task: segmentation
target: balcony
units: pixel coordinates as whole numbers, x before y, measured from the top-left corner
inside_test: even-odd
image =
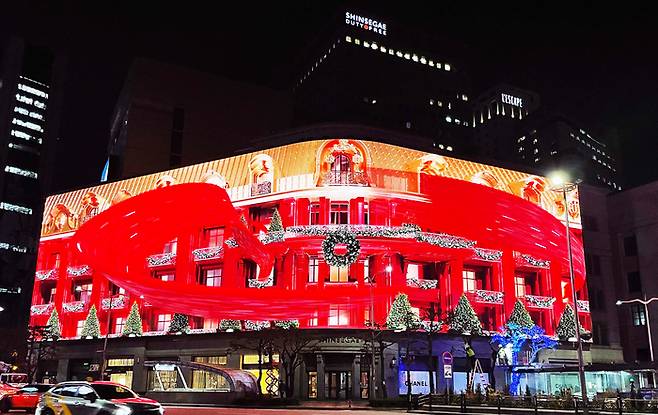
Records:
[[[162,254],[150,255],[147,259],[148,267],[151,268],[165,266],[171,266],[175,265],[176,261],[176,253],[164,253]]]
[[[411,277],[407,277],[406,282],[408,287],[418,288],[423,289],[436,289],[438,286],[438,280],[424,280],[416,278]]]
[[[489,304],[502,305],[504,302],[504,293],[498,291],[480,290],[476,290],[469,293],[468,294],[472,301],[476,303],[483,304]]]
[[[212,247],[200,248],[193,251],[193,254],[195,262],[199,262],[212,260],[219,259],[223,258],[224,252],[223,247],[220,246],[216,247]]]
[[[102,310],[109,310],[122,309],[126,307],[128,302],[126,297],[122,295],[117,296],[104,298],[101,301],[101,306]]]
[[[80,265],[82,266],[72,267],[68,267],[67,270],[67,276],[71,278],[73,278],[83,276],[91,276],[92,274],[92,268],[87,265]]]
[[[57,280],[58,274],[57,270],[58,269],[54,268],[53,269],[42,271],[37,271],[35,274],[35,279],[38,281],[53,280]]]
[[[577,300],[577,302],[578,312],[589,313],[590,313],[590,305],[589,301],[585,300]]]
[[[80,312],[84,311],[85,307],[85,303],[82,301],[72,301],[74,302],[63,303],[62,306],[62,312],[65,313],[73,313]]]
[[[47,303],[49,304],[32,305],[30,309],[30,314],[34,316],[43,315],[49,315],[52,311],[54,308],[54,303]]]
[[[528,308],[541,309],[552,309],[553,305],[556,300],[554,297],[539,296],[531,295],[524,295],[526,305]]]

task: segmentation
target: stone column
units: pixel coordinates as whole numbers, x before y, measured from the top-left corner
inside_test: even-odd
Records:
[[[352,370],[352,399],[356,400],[360,399],[360,385],[361,365],[360,360],[361,356],[359,354],[355,354],[353,359]]]
[[[325,366],[323,356],[322,354],[316,354],[317,368],[317,399],[322,400],[326,399],[325,392]]]

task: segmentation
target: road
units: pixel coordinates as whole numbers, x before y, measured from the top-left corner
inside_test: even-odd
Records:
[[[303,415],[337,415],[349,413],[353,414],[355,413],[366,414],[370,411],[342,409],[328,409],[324,410],[316,409],[267,409],[245,408],[218,408],[196,407],[168,407],[167,405],[165,415],[185,415],[189,414],[202,415],[282,415],[286,414]],[[377,415],[399,415],[406,411],[400,410],[380,411],[371,411]]]

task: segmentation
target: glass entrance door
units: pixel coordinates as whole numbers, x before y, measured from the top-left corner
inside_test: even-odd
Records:
[[[344,400],[351,399],[351,372],[347,371],[331,371],[325,373],[325,378],[326,392],[327,399],[331,399]]]

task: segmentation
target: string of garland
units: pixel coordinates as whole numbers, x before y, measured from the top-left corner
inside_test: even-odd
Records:
[[[65,312],[78,312],[83,311],[84,307],[84,303],[81,301],[75,301],[77,302],[64,303],[62,306],[62,310]]]
[[[271,286],[273,285],[273,277],[271,274],[266,280],[262,281],[254,279],[252,279],[248,280],[249,289],[250,288],[258,288],[258,289]]]
[[[220,321],[219,325],[218,330],[223,331],[229,331],[227,330],[237,331],[241,330],[241,324],[239,320],[236,320],[224,319]]]
[[[504,294],[503,292],[483,290],[475,290],[475,294],[477,302],[483,303],[498,304],[503,304],[504,298]]]
[[[333,232],[335,233],[328,234],[322,242],[323,255],[326,263],[332,266],[343,267],[351,265],[357,261],[360,251],[360,244],[353,234],[348,232]],[[347,249],[346,253],[342,255],[337,255],[334,250],[337,244],[345,244]]]
[[[117,309],[122,308],[126,306],[126,298],[123,296],[118,296],[120,297],[105,298],[101,300],[101,308],[104,310],[110,309],[108,308]]]
[[[422,289],[432,289],[437,288],[438,284],[438,280],[421,280],[417,278],[407,278],[406,283],[407,281],[407,286],[412,287],[414,287]]]
[[[67,274],[73,277],[77,277],[85,275],[91,275],[91,268],[87,265],[81,265],[83,266],[75,267],[68,267],[67,270]]]
[[[285,320],[281,321],[273,321],[274,327],[286,330],[299,328],[299,322],[296,320]]]
[[[547,297],[530,295],[526,295],[525,298],[529,306],[540,308],[551,308],[556,300],[554,297]]]
[[[30,313],[33,315],[44,315],[51,311],[52,310],[54,305],[53,303],[48,303],[50,304],[32,305],[30,309]]]
[[[217,247],[209,247],[197,249],[193,251],[193,255],[195,260],[199,261],[203,260],[219,258],[223,255],[223,247],[219,246]]]
[[[486,261],[495,262],[500,261],[502,257],[502,253],[501,251],[491,250],[479,248],[475,248],[474,250],[475,254],[477,257]]]
[[[230,248],[236,248],[239,246],[237,242],[234,238],[227,238],[224,243]]]
[[[176,254],[172,252],[171,253],[167,253],[156,255],[154,255],[147,257],[147,261],[150,267],[151,266],[171,265],[175,264]]]
[[[527,263],[531,265],[536,267],[547,268],[551,265],[549,260],[542,260],[538,259],[526,254],[522,254],[521,257]]]
[[[52,270],[44,271],[37,271],[35,274],[36,279],[40,281],[51,279],[56,275],[57,271],[56,269],[50,269]]]
[[[254,331],[259,331],[268,328],[270,328],[270,322],[268,321],[259,321],[245,320],[244,323],[245,330]]]

